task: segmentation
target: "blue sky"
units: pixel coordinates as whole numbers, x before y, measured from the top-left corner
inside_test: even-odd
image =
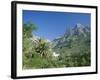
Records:
[[[66,30],[67,29],[71,27],[74,27],[77,23],[84,24],[82,25],[87,26],[91,24],[90,21],[91,15],[88,13],[73,13],[63,12],[59,12],[43,11],[39,11],[27,10],[23,10],[23,22],[26,23],[30,21],[34,23],[38,28],[38,30],[33,32],[33,34],[34,34],[41,37],[46,38],[50,40],[56,39],[55,38],[60,36],[64,34]]]

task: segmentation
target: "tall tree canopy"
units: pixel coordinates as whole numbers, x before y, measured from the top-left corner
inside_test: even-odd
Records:
[[[27,38],[32,37],[32,31],[37,30],[37,29],[36,25],[30,22],[28,23],[23,24],[23,26],[24,38],[27,37]]]

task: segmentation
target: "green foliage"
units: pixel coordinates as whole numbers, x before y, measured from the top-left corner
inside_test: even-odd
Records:
[[[66,67],[74,67],[77,66],[75,67],[82,66],[90,66],[91,64],[91,56],[90,52],[91,54],[90,49],[90,37],[89,35],[87,39],[85,36],[85,38],[81,36],[75,37],[77,36],[74,36],[69,38],[69,42],[68,45],[61,48],[59,48],[53,49],[58,52],[59,52],[60,56],[59,55],[59,60],[63,66],[64,65]]]
[[[34,25],[36,24],[34,24],[30,22],[29,23],[25,24],[27,23],[23,24],[23,31],[24,33],[23,34],[25,39],[27,37],[28,38],[32,37],[32,31],[37,30],[37,27]]]
[[[28,24],[24,24],[23,27],[23,33],[24,31],[23,38],[23,69],[39,68],[48,68],[52,67],[50,68],[57,67],[59,66],[56,60],[53,60],[52,52],[53,52],[51,48],[50,42],[48,42],[45,40],[41,38],[36,40],[36,44],[34,41],[35,41],[34,38],[32,42],[32,38],[36,36],[32,36],[32,32],[36,30],[37,28],[34,24],[26,23]]]
[[[50,46],[49,42],[44,41],[43,39],[39,39],[38,42],[38,43],[35,48],[35,51],[43,57],[46,57],[44,58],[49,57],[50,57]]]
[[[35,34],[33,37],[32,32],[37,30],[37,27],[32,23],[30,22],[28,23],[23,24],[23,69],[29,69],[46,68],[53,68],[68,67],[89,66],[91,65],[91,61],[90,58],[91,60],[90,43],[90,33],[86,33],[87,35],[87,37],[83,37],[83,33],[82,35],[77,35],[79,36],[76,35],[70,36],[66,38],[65,39],[65,43],[60,45],[61,46],[57,45],[56,47],[52,47],[52,46],[51,42],[49,42],[42,38],[38,38],[34,39],[35,38]],[[53,52],[55,52],[60,55],[57,57],[53,56]]]

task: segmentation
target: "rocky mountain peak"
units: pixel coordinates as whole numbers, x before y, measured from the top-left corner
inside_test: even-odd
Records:
[[[77,28],[80,28],[84,27],[82,24],[78,23],[76,25]]]
[[[83,38],[87,38],[90,31],[87,27],[82,25],[82,24],[79,23],[77,24],[73,27],[66,31],[65,34],[62,34],[64,35],[59,37],[61,38],[54,39],[53,42],[55,45],[53,46],[64,46],[70,43],[68,42],[71,40],[73,40],[74,41],[78,39],[78,38],[83,37]],[[77,38],[77,39],[76,39],[76,38]]]
[[[86,27],[79,23],[75,25],[72,29],[70,33],[72,34],[70,35],[81,35],[81,34],[85,35],[86,32],[90,32],[89,31]]]

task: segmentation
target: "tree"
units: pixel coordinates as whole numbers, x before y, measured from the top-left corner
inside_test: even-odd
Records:
[[[49,42],[46,41],[40,38],[38,41],[38,45],[36,46],[35,51],[41,55],[41,57],[45,57],[45,58],[49,56],[50,56],[50,46]]]
[[[25,66],[31,58],[34,51],[33,45],[31,39],[30,39],[32,36],[32,32],[36,30],[38,28],[35,26],[36,25],[30,22],[28,23],[23,24],[23,64],[24,68]]]
[[[32,31],[38,30],[36,29],[38,28],[34,25],[36,24],[34,24],[30,22],[28,23],[23,24],[23,29],[24,35],[23,33],[24,37],[24,38],[28,38],[32,37]]]

